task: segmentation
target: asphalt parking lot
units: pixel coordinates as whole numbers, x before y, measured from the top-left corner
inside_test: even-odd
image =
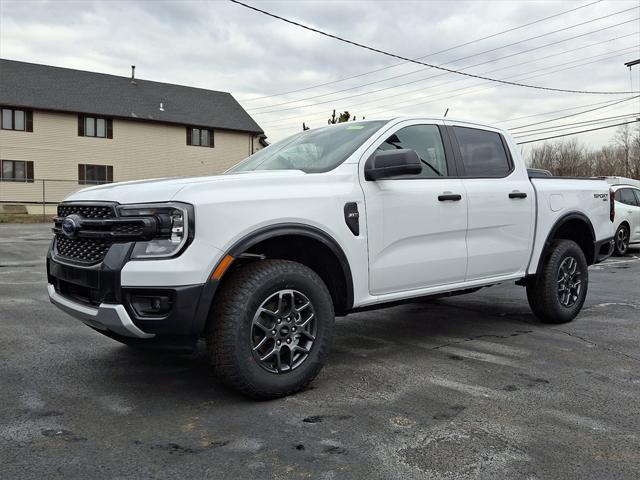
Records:
[[[329,363],[308,391],[285,399],[266,402],[252,402],[221,386],[212,375],[203,349],[189,356],[134,351],[102,336],[48,304],[43,258],[49,241],[48,225],[0,225],[0,479],[87,478],[217,478],[358,479],[489,478],[638,479],[640,472],[640,249],[592,268],[589,296],[582,314],[571,324],[551,326],[538,323],[528,310],[524,289],[511,285],[493,287],[471,295],[356,314],[338,320],[335,345]]]

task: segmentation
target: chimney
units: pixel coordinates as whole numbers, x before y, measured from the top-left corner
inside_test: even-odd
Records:
[[[135,85],[136,84],[135,77],[135,65],[131,65],[131,79],[130,83]]]

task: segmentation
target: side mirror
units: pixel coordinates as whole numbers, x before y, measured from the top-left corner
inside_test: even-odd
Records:
[[[377,152],[368,159],[365,165],[365,179],[374,181],[385,178],[401,175],[414,175],[419,174],[422,170],[421,160],[416,152],[410,149],[397,149]]]

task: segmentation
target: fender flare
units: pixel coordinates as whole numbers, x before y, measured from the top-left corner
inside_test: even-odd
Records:
[[[584,222],[588,227],[591,234],[592,242],[595,248],[596,235],[593,225],[589,218],[583,213],[573,211],[575,212],[570,212],[563,215],[555,221],[546,238],[537,264],[536,273],[539,272],[546,253],[551,243],[551,239],[554,238],[560,228],[569,221],[574,220],[579,220]],[[594,258],[587,258],[587,263],[590,265],[594,263]]]
[[[293,235],[304,236],[320,242],[328,248],[336,257],[342,270],[346,286],[345,299],[345,311],[349,311],[353,305],[354,292],[352,272],[347,258],[342,248],[335,239],[324,231],[316,227],[305,224],[297,223],[279,223],[258,229],[246,235],[235,243],[227,251],[221,258],[229,255],[235,258],[253,246],[264,240],[287,235]]]

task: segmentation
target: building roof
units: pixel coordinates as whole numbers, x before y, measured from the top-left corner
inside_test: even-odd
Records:
[[[0,59],[0,105],[25,107],[35,109],[81,113],[140,120],[261,133],[262,129],[229,93],[138,79],[132,82],[131,78],[4,59]]]

